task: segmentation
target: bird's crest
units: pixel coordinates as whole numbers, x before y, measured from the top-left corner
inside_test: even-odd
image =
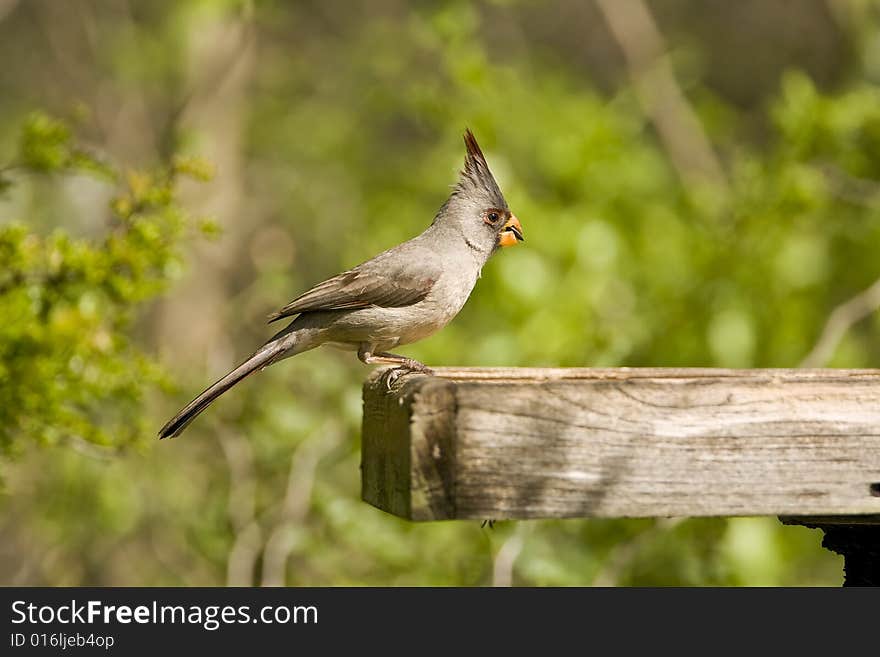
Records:
[[[489,195],[494,206],[505,210],[508,206],[501,191],[490,170],[480,147],[470,129],[466,129],[464,136],[465,145],[467,150],[464,169],[460,173],[460,179],[455,189],[456,193],[466,194],[473,191],[480,190]]]

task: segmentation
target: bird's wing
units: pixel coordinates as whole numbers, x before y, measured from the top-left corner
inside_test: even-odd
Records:
[[[391,308],[412,305],[424,299],[440,276],[441,264],[434,254],[386,253],[369,261],[318,284],[292,301],[277,312],[269,316],[269,322],[307,312],[365,308],[370,306]]]

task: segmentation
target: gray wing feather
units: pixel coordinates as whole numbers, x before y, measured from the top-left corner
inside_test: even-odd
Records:
[[[269,316],[269,323],[288,317],[307,312],[364,308],[372,306],[381,307],[400,307],[414,304],[425,298],[441,274],[441,264],[438,257],[432,252],[425,253],[423,249],[403,249],[399,247],[383,253],[369,261],[318,284],[292,301],[277,312]]]

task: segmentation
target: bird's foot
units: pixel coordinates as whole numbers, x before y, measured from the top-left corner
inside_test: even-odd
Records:
[[[493,530],[496,522],[496,520],[492,519],[485,519],[481,524],[481,528],[485,528],[487,525],[490,530]]]
[[[399,377],[401,368],[395,367],[396,368],[391,368],[386,371],[383,376],[385,382],[385,386],[388,391],[392,390]]]
[[[422,363],[413,359],[407,358],[401,361],[399,366],[389,369],[384,376],[386,388],[390,391],[401,375],[409,373],[419,373],[431,375],[435,372]]]

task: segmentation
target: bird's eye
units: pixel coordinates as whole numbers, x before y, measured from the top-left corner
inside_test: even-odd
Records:
[[[490,222],[494,223],[498,221],[500,217],[500,215],[496,212],[492,211],[488,213],[487,217]]]

